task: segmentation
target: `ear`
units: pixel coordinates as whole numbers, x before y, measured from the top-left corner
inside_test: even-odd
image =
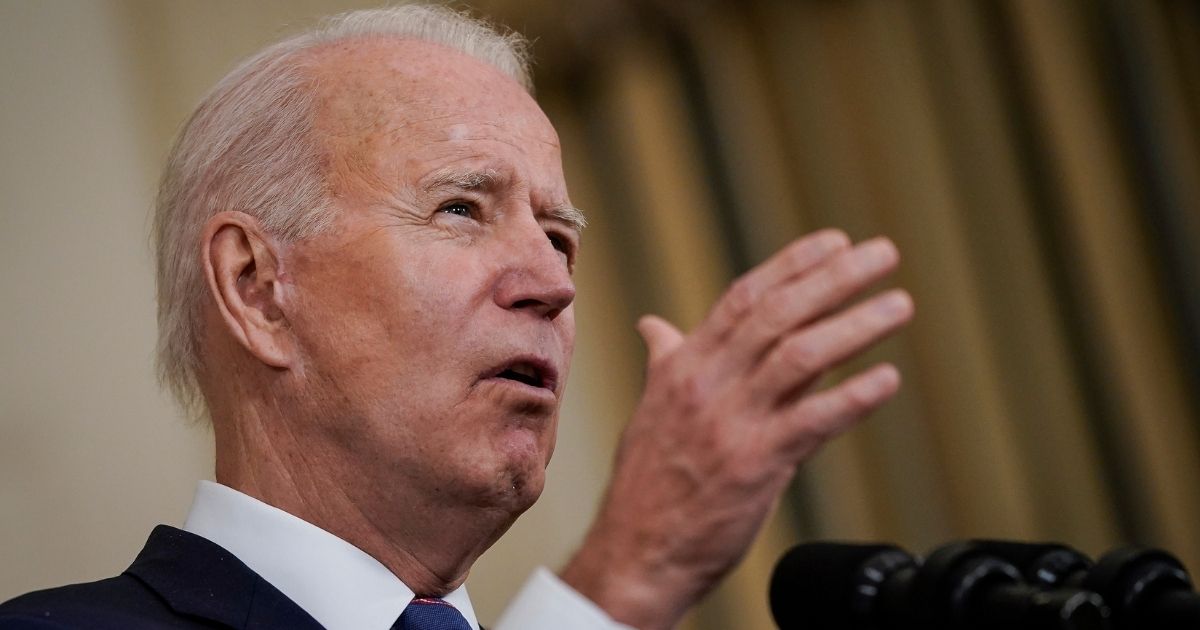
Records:
[[[281,272],[277,249],[255,218],[242,212],[226,211],[213,216],[207,221],[202,237],[202,264],[209,289],[228,332],[252,355],[267,365],[276,368],[288,368],[293,364],[294,346],[281,300],[282,290],[279,280]]]

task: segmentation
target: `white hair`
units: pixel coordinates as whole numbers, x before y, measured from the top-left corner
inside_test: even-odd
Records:
[[[170,154],[160,186],[153,227],[157,261],[158,342],[157,361],[159,377],[190,415],[201,416],[206,411],[197,376],[201,368],[202,316],[206,287],[200,259],[199,237],[207,220],[219,211],[236,210],[256,217],[268,232],[287,243],[315,235],[330,225],[333,211],[322,161],[324,150],[313,126],[315,108],[309,51],[337,41],[383,37],[424,40],[454,48],[500,69],[532,93],[527,41],[514,32],[499,32],[484,22],[442,6],[404,5],[380,9],[354,11],[327,18],[317,27],[270,46],[240,64],[209,92],[183,127]]]

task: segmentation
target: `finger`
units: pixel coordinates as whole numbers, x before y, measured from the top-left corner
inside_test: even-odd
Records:
[[[901,382],[899,371],[891,364],[884,363],[875,366],[825,390],[808,395],[785,411],[782,418],[777,418],[771,427],[779,433],[779,444],[791,452],[791,456],[797,461],[805,457],[826,441],[846,431],[890,399],[898,392]]]
[[[751,375],[753,399],[773,404],[784,403],[786,396],[821,373],[862,352],[901,327],[911,319],[913,312],[912,299],[904,290],[896,289],[870,299],[836,315],[831,316],[803,330],[788,337],[772,349]]]
[[[848,236],[840,230],[826,229],[811,234],[795,241],[734,282],[714,307],[711,315],[696,331],[701,339],[721,340],[753,310],[765,294],[780,284],[803,275],[830,257],[850,248],[851,243]]]
[[[743,369],[756,363],[785,335],[827,314],[894,271],[900,261],[898,252],[891,240],[882,237],[870,240],[830,258],[802,278],[778,287],[764,296],[727,343],[726,368],[733,370]]]
[[[674,325],[655,315],[645,315],[637,322],[637,329],[647,347],[649,356],[648,360],[652,363],[671,353],[684,341],[684,335]]]

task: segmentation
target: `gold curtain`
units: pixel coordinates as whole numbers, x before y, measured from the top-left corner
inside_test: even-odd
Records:
[[[896,361],[907,380],[903,394],[868,423],[837,442],[806,466],[784,505],[742,567],[688,620],[691,628],[771,628],[764,593],[773,560],[791,544],[809,538],[890,540],[920,553],[955,538],[990,537],[1063,541],[1094,555],[1129,542],[1163,546],[1200,571],[1200,436],[1197,406],[1200,294],[1200,9],[1188,2],[1079,2],[921,0],[761,1],[746,3],[660,2],[592,12],[570,38],[550,35],[537,52],[553,59],[539,76],[539,90],[553,119],[574,131],[565,136],[569,178],[585,179],[594,221],[584,265],[600,264],[580,280],[583,296],[595,280],[623,304],[622,326],[605,326],[628,360],[641,350],[628,330],[638,312],[657,312],[690,327],[730,280],[797,235],[826,225],[841,226],[858,239],[884,233],[896,240],[905,259],[898,283],[913,292],[919,313],[909,330],[866,359]],[[581,335],[589,337],[590,307],[581,301]]]

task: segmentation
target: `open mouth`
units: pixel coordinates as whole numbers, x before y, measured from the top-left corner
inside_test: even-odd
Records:
[[[497,377],[507,379],[514,380],[536,387],[543,387],[543,379],[536,369],[526,364],[521,364],[505,370],[498,374]]]
[[[512,361],[492,373],[491,377],[501,379],[514,381],[529,386],[554,391],[556,374],[554,368],[546,362],[539,359],[521,359]]]

